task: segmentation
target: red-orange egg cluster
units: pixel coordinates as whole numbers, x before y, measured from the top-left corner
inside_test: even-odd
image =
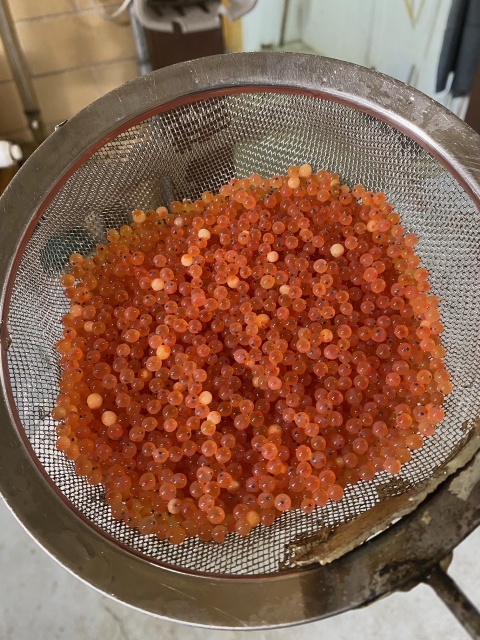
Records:
[[[452,387],[442,359],[445,354],[439,335],[443,330],[436,296],[429,294],[428,274],[414,250],[416,235],[406,234],[385,195],[339,184],[339,176],[307,166],[290,167],[287,177],[233,179],[215,195],[206,191],[197,202],[173,202],[170,210],[134,211],[132,225],[107,232],[107,240],[90,259],[73,253],[70,272],[60,277],[71,311],[63,317],[63,337],[57,344],[62,372],[59,397],[51,416],[59,422],[57,446],[91,485],[103,484],[113,517],[176,545],[191,536],[222,542],[229,531],[245,536],[257,525],[269,526],[286,510],[299,508],[307,514],[331,500],[342,500],[345,485],[369,481],[382,469],[396,475],[445,415],[441,405]]]

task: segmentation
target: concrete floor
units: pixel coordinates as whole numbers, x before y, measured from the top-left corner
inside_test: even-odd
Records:
[[[335,640],[417,640],[468,640],[469,636],[427,586],[420,585],[408,593],[397,593],[362,610],[354,611],[323,621],[291,629],[249,632],[209,631],[161,621],[128,608],[96,592],[67,572],[41,550],[17,522],[0,499],[0,640],[7,640],[147,640],[152,637],[158,640],[285,640],[293,638],[297,640],[331,638]],[[449,572],[475,604],[480,607],[480,528],[458,547]]]

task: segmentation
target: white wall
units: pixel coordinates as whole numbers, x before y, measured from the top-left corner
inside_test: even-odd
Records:
[[[279,45],[281,29],[284,4],[284,0],[258,0],[255,8],[242,19],[243,51],[260,51],[263,46],[275,46]]]
[[[327,0],[299,0],[303,5],[300,11],[302,21],[299,31],[301,40],[320,54],[352,62],[373,68],[407,83],[439,101],[463,118],[468,104],[468,98],[452,99],[447,90],[437,95],[435,88],[438,63],[448,16],[452,0],[336,0],[335,11],[331,11],[331,3]],[[292,18],[292,23],[298,22],[298,18]]]
[[[417,1],[417,11],[423,7],[417,23],[412,25],[404,0],[389,0],[388,5],[380,0],[376,0],[374,23],[374,30],[378,37],[373,38],[370,62],[376,69],[405,82],[430,95],[435,95],[435,86],[438,62],[450,6],[452,0],[428,0],[422,4]]]
[[[466,99],[452,101],[446,90],[441,94],[435,94],[437,69],[445,28],[452,0],[290,0],[286,27],[286,42],[301,41],[312,50],[322,55],[352,62],[381,71],[411,85],[441,102],[461,116],[465,110]],[[277,46],[280,38],[283,11],[285,0],[259,0],[256,8],[244,18],[243,25],[244,50],[259,50],[264,46]]]
[[[301,40],[315,51],[325,56],[336,58],[366,66],[371,66],[369,61],[370,51],[373,35],[373,22],[374,10],[377,0],[313,0],[301,0],[302,8],[298,10],[302,13]],[[389,5],[397,0],[378,0]]]
[[[408,83],[429,95],[434,95],[437,66],[451,0],[336,0],[334,12],[330,0],[303,0],[304,14],[301,39],[320,54],[345,60],[373,68]]]

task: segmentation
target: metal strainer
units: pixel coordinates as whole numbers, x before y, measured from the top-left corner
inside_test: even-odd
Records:
[[[189,622],[231,627],[279,625],[314,617],[305,601],[306,585],[322,579],[317,569],[304,571],[291,568],[301,540],[307,549],[314,534],[358,516],[386,497],[409,490],[431,476],[461,446],[480,410],[480,279],[480,138],[460,120],[424,95],[392,79],[350,64],[311,56],[263,53],[220,56],[174,66],[138,79],[101,98],[55,132],[23,167],[0,202],[0,277],[4,282],[2,306],[2,397],[0,407],[0,485],[7,502],[32,535],[57,559],[85,580],[114,597],[152,613]],[[232,534],[222,546],[190,539],[178,547],[138,533],[111,518],[101,490],[75,475],[73,465],[55,450],[55,426],[49,416],[58,390],[59,368],[53,345],[61,336],[60,316],[68,309],[58,281],[73,250],[86,254],[105,238],[105,230],[126,224],[133,209],[160,206],[174,199],[197,198],[205,189],[216,190],[234,176],[283,174],[289,165],[305,163],[339,173],[346,184],[363,183],[369,189],[386,191],[408,230],[419,234],[418,252],[430,273],[433,292],[440,298],[448,367],[455,386],[445,405],[447,419],[394,480],[382,473],[371,482],[349,487],[341,503],[330,504],[308,516],[295,512],[285,513],[271,528],[258,527],[245,539]]]

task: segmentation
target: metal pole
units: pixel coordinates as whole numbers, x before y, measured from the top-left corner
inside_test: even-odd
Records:
[[[129,11],[132,29],[135,45],[137,57],[137,63],[140,75],[145,75],[149,73],[153,70],[147,42],[144,30],[137,18],[134,9],[134,3],[132,2],[129,7]]]
[[[431,586],[465,629],[474,640],[480,640],[480,613],[450,577],[443,571],[439,565],[436,565],[428,576],[424,577],[424,582]]]
[[[24,111],[34,138],[37,145],[41,144],[47,137],[45,126],[43,122],[34,89],[29,74],[28,68],[18,39],[13,21],[9,9],[7,0],[0,0],[0,34],[13,76],[23,104]]]
[[[279,46],[283,46],[285,45],[286,33],[287,21],[289,12],[290,4],[290,0],[285,0],[284,5],[282,19],[281,32]]]

